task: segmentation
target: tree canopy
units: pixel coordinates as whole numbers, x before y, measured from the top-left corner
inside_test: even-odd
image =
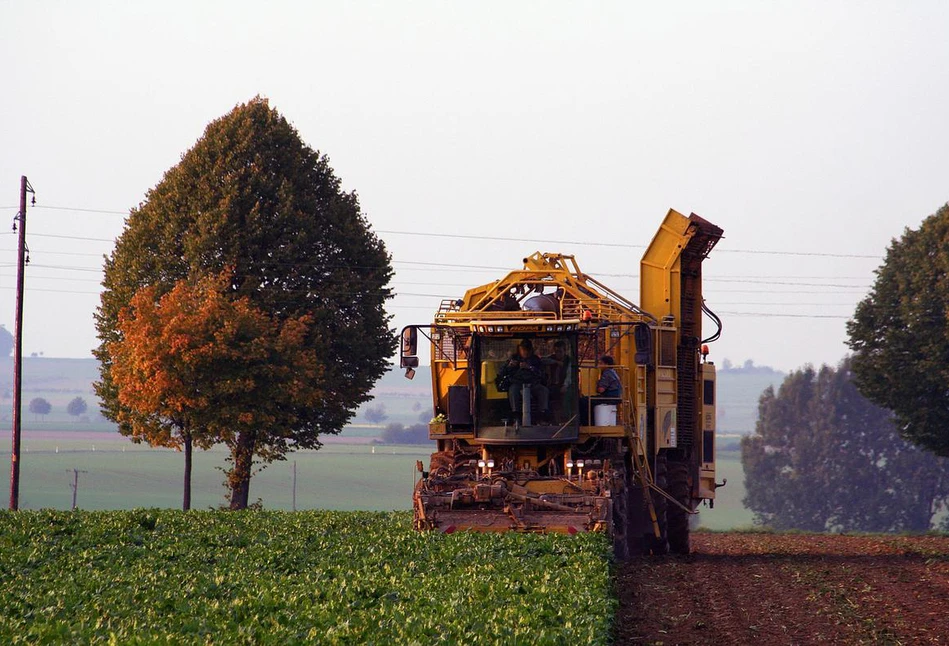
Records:
[[[81,396],[77,396],[70,401],[67,406],[67,412],[69,415],[77,418],[85,413],[88,408],[86,401]]]
[[[854,353],[853,368],[858,386],[863,394],[876,403],[894,412],[898,429],[903,437],[942,456],[949,456],[949,347],[949,203],[925,220],[917,230],[906,229],[902,237],[892,242],[869,295],[858,305],[852,320],[848,322],[849,344]]]
[[[258,423],[255,455],[266,460],[280,458],[290,448],[318,448],[320,433],[337,433],[369,397],[371,386],[385,371],[396,341],[383,305],[392,294],[387,286],[392,274],[390,259],[381,240],[373,232],[361,212],[356,194],[343,190],[326,157],[307,146],[293,127],[263,99],[256,98],[208,125],[202,137],[129,214],[125,229],[105,263],[104,288],[96,321],[101,344],[96,351],[102,377],[96,386],[105,416],[117,422],[123,434],[134,435],[134,413],[122,399],[122,386],[115,381],[113,349],[125,338],[119,317],[143,288],[151,288],[150,298],[157,302],[183,280],[193,284],[209,276],[224,276],[221,293],[231,300],[246,299],[249,308],[269,318],[279,330],[288,321],[308,320],[301,345],[318,357],[321,368],[311,387],[324,395],[317,406],[300,398],[281,418],[281,426]],[[229,370],[228,378],[240,380],[239,371]]]
[[[949,493],[949,463],[899,438],[890,413],[861,396],[854,383],[849,358],[836,369],[825,366],[818,371],[808,367],[789,374],[776,393],[770,386],[760,398],[756,433],[742,440],[742,459],[746,480],[745,505],[754,511],[756,522],[779,529],[862,531],[928,531],[938,510],[945,506]]]
[[[52,406],[49,401],[44,398],[38,397],[31,400],[29,404],[29,411],[35,415],[44,417],[50,413],[52,409]]]
[[[233,505],[243,499],[254,453],[271,460],[286,453],[298,410],[323,405],[324,395],[317,387],[322,369],[315,350],[305,344],[312,323],[308,315],[281,321],[256,308],[248,297],[233,299],[226,294],[224,280],[210,278],[193,285],[181,280],[170,292],[156,300],[156,288],[143,288],[120,315],[119,328],[124,338],[110,346],[113,379],[119,388],[120,420],[132,428],[134,436],[144,438],[154,444],[175,443],[174,430],[185,431],[202,447],[220,440],[232,450],[232,465],[228,473]]]

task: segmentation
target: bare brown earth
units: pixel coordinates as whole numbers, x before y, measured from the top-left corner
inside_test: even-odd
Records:
[[[764,646],[799,644],[949,644],[949,536],[860,536],[738,533],[730,534],[699,533],[693,535],[693,554],[687,557],[638,558],[622,566],[616,583],[620,600],[616,629],[618,645],[637,644],[751,644]]]

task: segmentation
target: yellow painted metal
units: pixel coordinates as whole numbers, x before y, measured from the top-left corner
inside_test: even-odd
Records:
[[[640,307],[659,319],[668,316],[676,317],[679,310],[679,278],[681,253],[694,233],[690,226],[690,218],[670,209],[659,229],[647,249],[640,263]]]
[[[498,391],[495,384],[496,377],[503,366],[505,362],[501,360],[486,360],[481,362],[480,381],[481,387],[485,397],[492,400],[503,399],[507,397],[506,393]]]
[[[683,287],[683,279],[698,276],[691,269],[684,275],[682,255],[690,241],[691,266],[695,249],[703,239],[695,230],[709,224],[696,216],[690,218],[670,209],[640,262],[641,288],[638,305],[582,272],[573,255],[536,252],[523,259],[523,268],[507,273],[503,278],[465,291],[463,298],[442,301],[431,328],[433,345],[432,374],[436,413],[448,413],[451,386],[477,388],[478,396],[496,402],[507,398],[507,393],[498,391],[494,380],[505,361],[492,356],[469,366],[473,335],[509,337],[557,333],[558,329],[582,331],[581,339],[596,337],[597,352],[609,352],[615,359],[624,394],[617,411],[617,424],[609,426],[580,426],[579,437],[566,445],[550,442],[543,448],[529,444],[501,446],[500,439],[463,422],[431,424],[430,431],[441,453],[476,451],[485,461],[495,450],[523,473],[535,472],[536,479],[518,484],[534,495],[569,495],[575,492],[555,473],[546,472],[554,460],[563,467],[572,455],[571,449],[585,443],[585,451],[598,440],[631,456],[635,481],[643,490],[646,505],[658,537],[659,524],[648,491],[654,484],[650,465],[660,449],[681,449],[677,435],[680,388],[678,370],[690,375],[688,364],[679,363],[682,292],[684,288],[701,310],[701,291]],[[532,531],[543,524],[513,520],[509,515],[492,513],[469,523],[464,521],[464,511],[458,508],[438,522],[476,531]],[[579,358],[577,394],[594,400],[600,371],[592,352]],[[558,312],[505,309],[505,301],[523,300],[534,293],[557,294]],[[698,465],[698,486],[693,492],[704,498],[714,498],[715,456],[706,456]],[[652,356],[640,365],[633,330],[644,326],[651,338]],[[701,412],[701,430],[714,426],[714,407],[697,400],[694,407]],[[579,526],[549,517],[545,531],[583,531]],[[702,432],[696,427],[692,449],[702,451]],[[696,320],[689,335],[700,335],[700,320]],[[590,522],[588,529],[603,529],[602,525]],[[696,392],[701,400],[701,382]],[[704,363],[699,375],[706,376]]]
[[[577,487],[570,484],[564,480],[536,480],[525,483],[524,488],[529,492],[535,494],[568,494],[577,492]]]

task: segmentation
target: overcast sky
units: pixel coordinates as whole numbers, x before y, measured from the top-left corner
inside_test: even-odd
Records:
[[[397,271],[394,325],[428,322],[439,301],[503,274],[501,270],[465,270],[464,265],[519,268],[519,259],[538,249],[576,254],[583,269],[603,280],[636,300],[639,257],[668,208],[697,213],[725,228],[726,236],[706,264],[706,298],[726,324],[712,357],[792,368],[805,363],[837,362],[845,353],[845,321],[870,284],[889,241],[949,201],[949,2],[698,2],[694,3],[572,2],[32,2],[0,1],[0,218],[5,232],[15,213],[20,176],[26,173],[37,192],[37,208],[28,211],[31,257],[27,283],[25,353],[87,358],[96,342],[93,319],[103,254],[123,228],[123,216],[75,209],[128,212],[199,137],[207,123],[259,93],[291,121],[309,145],[327,154],[346,188],[358,190],[365,213],[392,253]],[[0,322],[13,329],[15,236],[0,233]],[[407,235],[426,233],[480,235],[564,241],[572,244],[473,240]],[[631,247],[588,246],[599,241]]]

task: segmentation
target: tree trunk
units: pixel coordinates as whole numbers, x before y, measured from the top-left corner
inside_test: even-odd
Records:
[[[233,466],[229,475],[228,480],[231,490],[230,510],[236,510],[246,509],[248,505],[252,463],[255,441],[253,432],[243,432],[238,435],[238,439],[232,450]]]
[[[192,470],[192,454],[193,442],[191,433],[184,433],[184,455],[185,461],[183,491],[183,497],[182,510],[189,511],[191,507],[191,492]]]

